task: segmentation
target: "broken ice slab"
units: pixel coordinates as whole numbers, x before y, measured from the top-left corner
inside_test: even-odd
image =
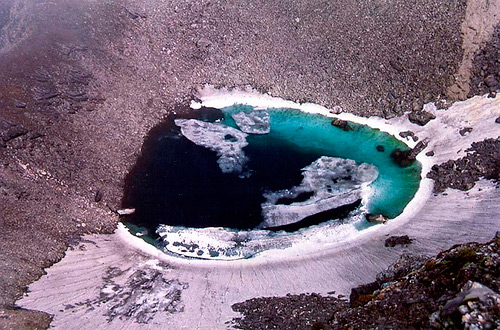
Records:
[[[300,185],[289,189],[266,193],[265,196],[267,200],[262,206],[264,220],[259,227],[266,228],[279,227],[296,223],[315,214],[354,203],[363,197],[363,189],[377,178],[378,172],[375,166],[346,159],[323,156],[303,169],[303,179]],[[277,203],[285,197],[292,198],[308,192],[313,192],[312,196],[304,201],[292,203],[288,205]]]
[[[193,119],[176,119],[175,124],[181,128],[181,133],[188,139],[197,145],[202,146],[216,152],[219,157],[218,162],[219,166],[223,173],[242,173],[244,166],[248,159],[242,149],[249,144],[246,140],[247,134],[234,128],[217,123],[211,123]]]
[[[264,110],[256,110],[252,111],[246,112],[243,111],[232,115],[232,117],[235,121],[236,125],[244,132],[250,134],[266,134],[270,132],[270,116],[268,112]]]

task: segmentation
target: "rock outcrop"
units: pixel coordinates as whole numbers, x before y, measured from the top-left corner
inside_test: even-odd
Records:
[[[456,160],[451,160],[439,165],[434,165],[427,176],[435,181],[434,186],[434,192],[437,193],[443,192],[446,188],[452,188],[466,191],[474,187],[476,181],[483,177],[489,179],[498,181],[500,178],[500,138],[495,139],[489,139],[479,142],[473,143],[471,148],[467,149],[468,154],[464,157]]]
[[[423,140],[418,142],[416,146],[412,149],[408,150],[402,150],[398,148],[394,150],[391,154],[391,156],[398,165],[402,167],[406,167],[412,165],[415,161],[418,154],[426,148],[428,144],[428,140]]]
[[[373,282],[353,288],[348,303],[340,294],[338,298],[315,295],[290,295],[283,297],[258,298],[234,305],[233,309],[243,314],[243,317],[234,320],[234,326],[243,329],[295,329],[302,328],[329,329],[388,329],[430,329],[495,329],[500,327],[500,318],[498,318],[500,279],[500,234],[486,244],[470,243],[455,246],[432,258],[404,255],[385,271],[381,272]],[[330,313],[324,310],[330,308]]]

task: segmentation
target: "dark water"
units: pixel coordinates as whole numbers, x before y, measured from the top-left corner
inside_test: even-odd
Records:
[[[155,127],[146,138],[141,154],[135,166],[126,179],[126,186],[122,206],[136,208],[136,213],[126,220],[137,226],[143,226],[153,232],[159,224],[200,228],[205,227],[225,227],[239,229],[252,229],[262,222],[261,205],[265,200],[263,193],[267,191],[274,191],[289,188],[300,184],[302,177],[300,170],[322,156],[316,153],[300,152],[285,140],[271,139],[265,146],[249,144],[244,150],[249,159],[247,166],[250,176],[242,178],[232,173],[222,173],[217,163],[218,158],[215,152],[196,145],[181,135],[180,130],[173,122],[173,118],[168,118],[166,122]],[[214,121],[222,116],[222,112],[212,109],[205,109],[196,114],[196,118],[208,121]]]

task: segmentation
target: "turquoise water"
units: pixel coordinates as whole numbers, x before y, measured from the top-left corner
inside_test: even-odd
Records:
[[[418,190],[420,182],[421,165],[417,162],[410,166],[404,168],[397,165],[389,155],[397,148],[404,150],[409,149],[407,145],[388,134],[367,126],[351,123],[352,130],[346,131],[331,125],[332,119],[318,114],[310,114],[294,109],[276,109],[268,109],[271,121],[271,129],[269,134],[257,135],[249,135],[247,139],[250,146],[255,146],[261,148],[272,148],[277,145],[284,144],[290,145],[300,153],[314,154],[321,156],[339,157],[375,165],[379,172],[378,178],[371,184],[372,194],[366,207],[369,213],[382,214],[392,219],[399,215]],[[220,122],[233,127],[237,127],[230,115],[238,112],[252,110],[251,106],[235,105],[222,109],[225,119]],[[384,152],[379,152],[376,146],[384,146]]]

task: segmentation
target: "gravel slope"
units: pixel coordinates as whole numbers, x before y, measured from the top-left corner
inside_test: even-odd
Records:
[[[430,101],[445,95],[462,60],[461,28],[466,16],[466,1],[407,1],[403,2],[342,0],[337,2],[307,1],[274,2],[258,1],[135,1],[59,0],[49,1],[7,0],[0,3],[0,222],[3,229],[0,234],[0,327],[10,328],[33,320],[32,327],[44,327],[48,321],[47,315],[13,309],[15,299],[19,298],[27,284],[41,276],[44,269],[61,258],[68,245],[84,233],[110,233],[119,219],[108,209],[119,206],[123,179],[135,160],[147,131],[170,111],[183,111],[194,87],[207,83],[219,86],[252,86],[273,95],[295,100],[306,100],[329,106],[340,105],[345,111],[365,115],[394,116],[407,109],[419,110],[424,101]],[[94,197],[98,190],[104,196],[98,203]]]

